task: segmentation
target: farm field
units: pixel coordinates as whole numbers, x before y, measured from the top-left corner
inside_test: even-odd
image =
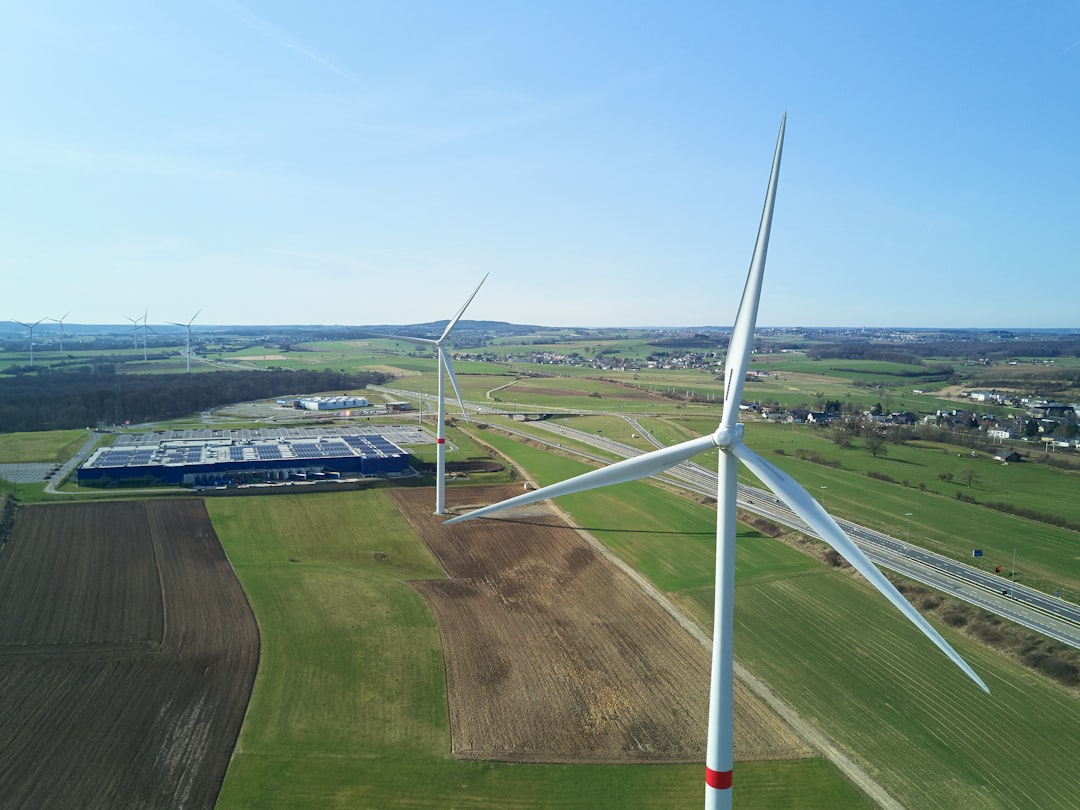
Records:
[[[413,583],[431,605],[439,626],[447,670],[453,750],[458,757],[537,762],[704,762],[709,662],[707,651],[634,583],[591,548],[547,506],[534,507],[514,521],[486,521],[443,530],[442,520],[432,515],[428,490],[397,490],[390,496],[450,576],[450,580]],[[811,751],[744,687],[737,691],[736,759],[793,759],[811,755]],[[454,489],[455,503],[485,502],[499,491],[488,488]]]
[[[218,806],[222,808],[277,807],[302,808],[351,807],[588,808],[662,808],[695,806],[701,802],[702,765],[527,764],[458,759],[453,755],[442,650],[438,630],[424,600],[410,582],[446,580],[425,547],[383,490],[342,494],[218,499],[207,506],[259,618],[264,655],[249,710]],[[736,774],[741,807],[869,808],[870,804],[827,761],[814,759],[739,762]],[[426,496],[429,509],[434,490],[416,490]],[[463,489],[450,489],[451,500]]]
[[[991,696],[983,694],[861,579],[823,565],[792,548],[740,526],[736,557],[735,654],[784,699],[811,719],[905,806],[973,808],[1067,808],[1075,806],[1074,748],[1054,741],[1074,739],[1080,724],[1080,693],[1040,677],[947,627],[937,628],[989,684]],[[711,624],[715,512],[641,482],[560,498],[563,508],[706,627]],[[488,438],[543,486],[589,469],[585,465],[496,437]]]
[[[246,707],[259,655],[258,631],[250,609],[200,501],[190,500],[51,505],[21,508],[0,560],[0,656],[4,671],[4,688],[0,696],[0,793],[6,806],[103,808],[132,807],[205,808],[216,800]]]

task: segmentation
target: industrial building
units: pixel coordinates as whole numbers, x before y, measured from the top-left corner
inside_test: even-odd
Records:
[[[370,403],[365,397],[345,395],[328,397],[324,396],[315,396],[284,398],[276,399],[278,405],[302,409],[318,411],[330,411],[361,407],[369,407]]]
[[[122,444],[98,449],[77,470],[79,486],[112,486],[120,484],[165,484],[195,486],[218,486],[267,481],[314,480],[401,475],[409,471],[409,453],[381,435],[352,433],[296,436],[273,435],[271,430],[266,435],[256,436],[223,435],[215,437],[185,438],[155,433],[126,435]]]

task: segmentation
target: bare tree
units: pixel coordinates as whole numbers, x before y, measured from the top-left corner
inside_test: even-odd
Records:
[[[864,435],[864,445],[874,458],[887,454],[886,442],[884,437],[876,428],[876,426],[870,425],[867,429]]]

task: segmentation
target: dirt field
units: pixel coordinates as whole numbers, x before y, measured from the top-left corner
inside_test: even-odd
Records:
[[[635,583],[591,547],[543,503],[517,513],[514,520],[485,520],[447,528],[431,511],[431,490],[395,490],[391,496],[452,579],[413,583],[429,602],[439,626],[446,664],[453,751],[460,758],[531,762],[704,762],[710,658],[700,644]],[[735,755],[738,760],[804,757],[811,753],[775,714],[737,682],[735,706]],[[516,487],[453,488],[455,507],[485,504],[519,492]]]
[[[258,660],[258,632],[250,609],[200,500],[164,501],[33,506],[19,510],[10,539],[0,556],[0,664],[4,672],[0,703],[0,800],[7,807],[120,808],[209,808],[215,803],[246,707]]]

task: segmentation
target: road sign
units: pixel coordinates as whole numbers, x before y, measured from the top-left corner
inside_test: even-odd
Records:
[[[981,549],[974,549],[973,552],[973,557],[975,558],[982,557],[983,555],[983,550]]]

